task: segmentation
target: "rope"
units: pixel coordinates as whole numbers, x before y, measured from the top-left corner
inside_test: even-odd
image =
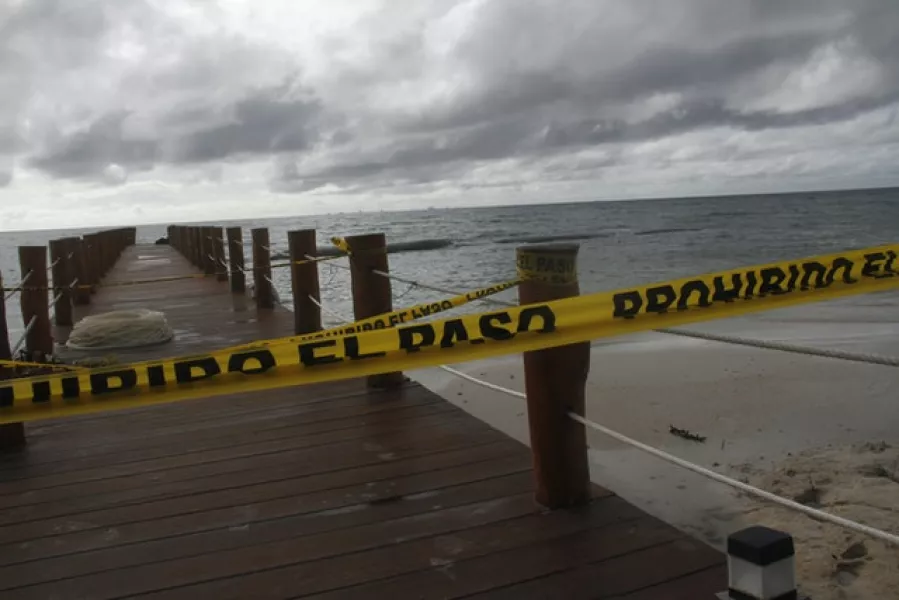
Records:
[[[762,499],[805,514],[813,518],[831,523],[875,538],[895,546],[899,547],[899,536],[835,515],[821,511],[779,496],[705,468],[628,437],[615,431],[591,421],[582,416],[568,411],[568,417],[579,423],[627,445],[631,446],[677,466]],[[442,369],[483,387],[525,400],[526,394],[485,381],[480,380],[465,373],[449,367],[441,366]]]
[[[10,292],[4,298],[4,302],[9,300],[13,296],[20,291],[22,291],[25,285],[32,275],[33,271],[29,270],[26,274],[17,285],[10,289],[6,289]]]
[[[402,277],[374,269],[373,273],[380,276],[414,286],[433,291],[454,296],[459,295],[459,292],[436,286],[422,283],[418,281]],[[518,306],[513,303],[488,297],[476,298],[481,301],[508,307]]]
[[[36,322],[37,317],[35,314],[29,321],[29,323],[27,324],[23,333],[17,342],[14,346],[11,352],[12,355],[15,356],[25,342],[28,335]]]
[[[691,331],[685,331],[669,329],[660,329],[659,332],[668,334],[759,348],[816,356],[895,367],[899,367],[899,357],[893,357],[864,353],[855,353],[837,350],[810,348],[781,342],[757,340],[746,338]]]
[[[60,262],[61,258],[62,257],[57,257],[47,268],[48,272],[49,271]]]
[[[52,299],[48,305],[48,308],[55,307],[56,303],[62,298],[64,292],[60,292]]]
[[[899,536],[795,502],[742,482],[730,478],[716,472],[694,464],[630,438],[591,421],[570,411],[567,415],[577,422],[583,425],[668,462],[718,482],[735,488],[746,493],[807,515],[817,520],[828,522],[859,533],[865,534],[895,546],[899,547]]]
[[[583,425],[670,463],[753,496],[796,511],[818,520],[828,522],[899,547],[899,536],[829,513],[812,508],[728,477],[685,460],[633,439],[589,420],[573,412],[567,412],[570,418]],[[439,368],[483,387],[525,400],[526,394],[476,378],[445,365],[439,365]],[[309,299],[323,311],[345,322],[349,322],[343,315],[326,308],[310,294]]]

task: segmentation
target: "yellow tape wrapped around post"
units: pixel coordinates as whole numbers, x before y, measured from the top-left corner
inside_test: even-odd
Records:
[[[25,421],[328,381],[470,361],[745,314],[853,295],[899,288],[898,244],[725,271],[689,278],[439,320],[296,343],[271,339],[263,346],[178,358],[164,359],[0,382],[0,423]]]

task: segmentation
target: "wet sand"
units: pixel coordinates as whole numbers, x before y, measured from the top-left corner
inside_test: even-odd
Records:
[[[616,431],[700,465],[758,485],[789,466],[799,453],[807,453],[805,467],[817,464],[822,507],[828,511],[828,498],[840,491],[824,480],[846,481],[832,474],[855,468],[859,446],[882,443],[899,448],[899,372],[897,368],[692,339],[657,333],[647,333],[601,341],[593,348],[588,391],[587,417]],[[767,520],[795,535],[799,549],[814,553],[806,543],[819,523],[739,496],[735,490],[684,470],[590,430],[592,480],[611,489],[638,506],[720,548],[731,531]],[[693,326],[688,329],[824,348],[899,356],[899,295],[894,291]],[[524,400],[483,388],[436,368],[409,373],[412,377],[488,423],[527,444],[527,427]],[[895,572],[899,563],[899,550],[883,548],[885,559],[869,561],[862,575],[840,576],[840,580],[807,582],[823,598],[863,598],[882,567]],[[520,355],[452,366],[477,378],[523,392],[524,385]],[[878,487],[873,505],[899,506],[899,483],[875,478],[870,482]],[[899,534],[899,520],[886,509],[872,509],[887,520],[868,523],[876,527],[895,522],[892,532]],[[707,437],[704,443],[686,440],[669,433],[669,425]],[[864,499],[866,478],[853,481],[859,497]],[[847,549],[837,546],[829,550],[837,556]]]

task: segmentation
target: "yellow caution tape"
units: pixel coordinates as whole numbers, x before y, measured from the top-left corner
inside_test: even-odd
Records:
[[[16,367],[39,368],[59,370],[84,370],[82,366],[57,363],[43,363],[27,361],[4,360],[0,360],[0,367]]]
[[[0,419],[1,423],[60,417],[80,413],[150,405],[197,398],[270,389],[469,361],[767,310],[899,287],[898,244],[720,272],[701,276],[446,319],[296,343],[270,340],[265,347],[205,354],[4,381],[0,387]]]
[[[505,291],[518,285],[520,280],[516,279],[457,295],[440,301],[425,303],[363,319],[337,327],[313,333],[249,343],[227,348],[231,350],[265,347],[275,343],[293,343],[337,337],[362,332],[393,327],[411,321],[450,310],[477,300]]]
[[[331,243],[344,253],[348,255],[352,255],[352,253],[348,243],[345,239],[340,237],[335,236],[330,238]]]

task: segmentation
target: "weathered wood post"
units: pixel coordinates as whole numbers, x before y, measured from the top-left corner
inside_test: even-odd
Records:
[[[5,298],[7,294],[2,291],[3,285],[2,272],[0,272],[0,293],[2,293],[4,301],[0,302],[0,359],[5,360],[11,360],[11,348],[9,340],[9,335],[7,318],[5,306],[6,306]],[[0,373],[3,373],[3,368],[0,366]]]
[[[222,282],[228,281],[228,266],[225,257],[222,228],[217,226],[212,229],[212,236],[213,256],[215,260],[216,280]]]
[[[69,256],[70,238],[50,241],[50,255],[52,267],[52,277],[53,287],[50,293],[52,303],[55,298],[54,308],[55,322],[57,326],[73,326],[73,316],[70,284],[72,279]]]
[[[245,270],[243,240],[241,227],[230,227],[226,230],[229,260],[230,280],[230,288],[233,293],[245,293]]]
[[[203,272],[207,275],[214,275],[216,271],[214,252],[213,228],[209,226],[203,226],[201,229],[202,251],[202,263]]]
[[[524,365],[529,427],[536,482],[536,501],[547,508],[555,509],[587,503],[591,498],[588,453],[585,428],[567,416],[568,411],[584,416],[586,387],[590,364],[590,342],[585,342],[553,348],[524,352]],[[579,247],[576,243],[521,246],[517,250],[518,273],[523,280],[519,286],[519,300],[522,305],[550,301],[579,295],[576,261]]]
[[[20,447],[25,444],[26,440],[23,422],[16,423],[0,424],[0,450],[6,450]],[[5,307],[5,301],[0,301],[0,359],[5,360],[11,360],[12,358],[9,336],[7,318]],[[0,380],[9,378],[11,372],[9,368],[0,367]],[[0,274],[0,291],[3,287],[3,283],[2,274]]]
[[[322,329],[320,307],[310,300],[310,296],[320,301],[320,288],[317,262],[307,262],[309,257],[316,257],[316,231],[311,229],[288,232],[289,254],[291,265],[291,280],[294,310],[294,334],[303,334],[315,332]]]
[[[96,291],[96,287],[99,282],[99,261],[98,250],[96,244],[96,234],[85,234],[82,239],[82,262],[84,270],[85,279],[84,283],[90,287],[86,290],[88,294],[94,294]]]
[[[350,259],[352,290],[355,320],[360,320],[386,313],[392,312],[392,292],[390,279],[374,272],[379,271],[385,273],[389,273],[386,243],[386,236],[382,233],[351,236],[345,238],[350,250]],[[406,381],[402,372],[396,371],[368,376],[367,385],[372,388],[396,388]]]
[[[27,330],[26,339],[26,348],[30,359],[35,359],[34,353],[39,352],[45,357],[53,354],[53,342],[51,326],[49,317],[47,263],[47,248],[43,246],[24,246],[19,248],[19,257],[22,276],[23,280],[27,279],[20,294],[22,315],[24,325],[26,329],[33,318],[35,323]]]
[[[73,269],[73,275],[78,281],[73,291],[73,300],[75,305],[85,305],[90,303],[90,287],[88,269],[85,263],[87,259],[85,250],[86,242],[80,238],[73,238],[72,249],[74,253],[71,262]]]
[[[271,282],[271,271],[269,237],[269,232],[267,228],[256,228],[252,230],[253,274],[257,308],[270,309],[274,308],[274,300]]]
[[[191,261],[197,269],[202,268],[203,263],[200,259],[202,255],[202,250],[203,246],[202,243],[201,228],[197,226],[193,226],[191,229],[193,243],[192,244],[192,254]]]

